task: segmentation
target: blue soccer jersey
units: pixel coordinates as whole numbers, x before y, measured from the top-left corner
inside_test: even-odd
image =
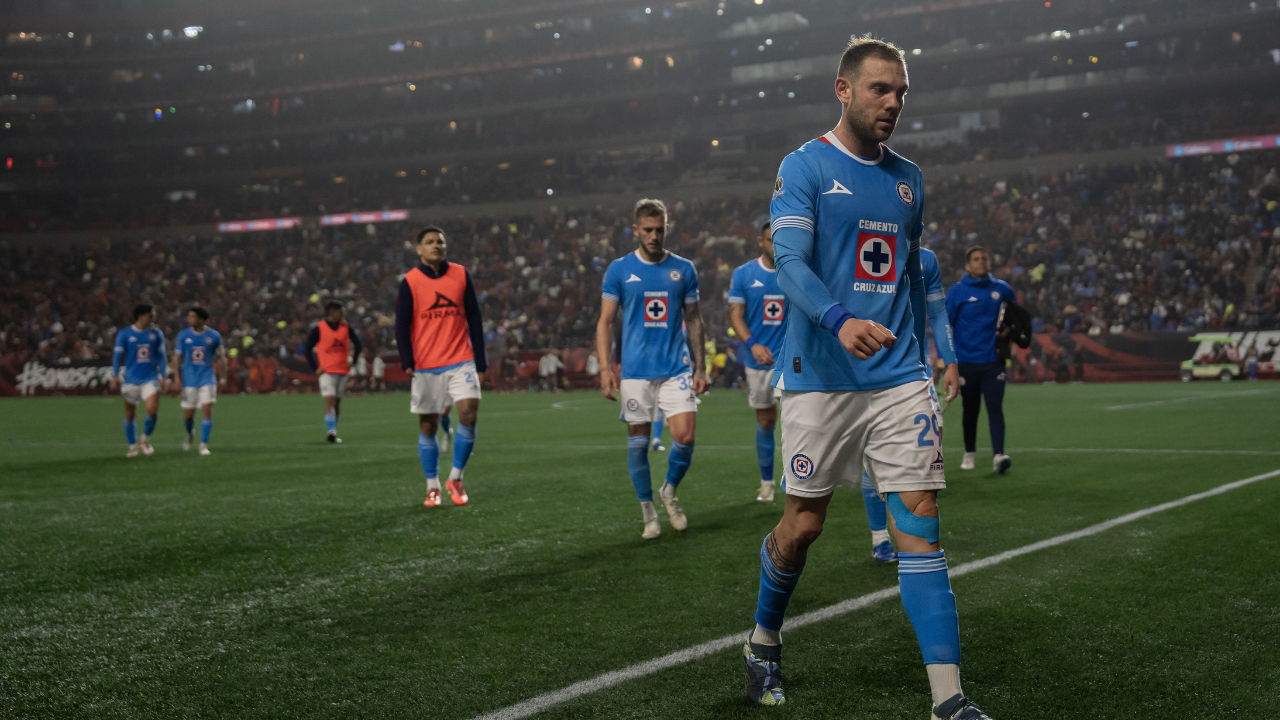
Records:
[[[641,258],[637,250],[612,262],[606,271],[603,282],[602,297],[620,303],[622,319],[621,373],[622,379],[657,379],[674,377],[691,371],[690,356],[684,325],[683,305],[700,300],[696,270],[691,261],[669,252],[661,262],[651,263]]]
[[[745,305],[744,315],[754,343],[762,344],[770,350],[776,358],[780,357],[785,336],[787,305],[785,297],[778,285],[776,270],[766,269],[757,257],[734,270],[728,295],[728,303]],[[748,347],[742,361],[748,367],[755,369],[769,369],[756,362]]]
[[[928,322],[938,355],[946,364],[957,363],[952,333],[945,306],[945,293],[942,287],[940,266],[936,255],[931,249],[921,248],[921,258],[922,275],[925,287]],[[933,377],[933,368],[927,348],[921,348],[924,353],[926,369],[929,376]]]
[[[184,387],[200,387],[217,383],[213,365],[217,352],[222,346],[222,338],[216,330],[207,327],[203,332],[196,332],[190,328],[183,329],[177,336],[175,347],[175,354],[180,354],[182,359],[182,383]]]
[[[786,327],[785,355],[775,363],[774,384],[781,389],[805,391],[865,391],[893,387],[926,378],[921,346],[917,337],[911,295],[918,292],[923,315],[923,285],[913,288],[909,274],[919,279],[919,262],[909,268],[908,257],[918,248],[922,227],[922,176],[918,167],[882,145],[879,159],[856,157],[830,132],[785,157],[780,168],[771,205],[773,238],[780,285],[796,311]],[[897,342],[862,361],[844,349],[834,333],[848,316],[880,323],[896,336]]]
[[[160,330],[153,327],[139,331],[132,325],[118,331],[113,354],[113,377],[119,376],[123,365],[123,380],[125,384],[139,385],[167,377],[167,361],[164,338]]]

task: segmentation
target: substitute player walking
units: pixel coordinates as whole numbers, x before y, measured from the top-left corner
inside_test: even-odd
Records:
[[[176,338],[171,371],[174,385],[181,388],[181,406],[184,412],[184,425],[186,432],[182,450],[189,451],[192,445],[194,428],[194,414],[197,409],[202,410],[201,437],[198,449],[199,456],[211,455],[208,445],[213,424],[213,409],[216,399],[219,382],[225,382],[225,364],[222,338],[218,331],[206,325],[210,315],[204,308],[199,306],[188,309],[187,318],[189,327],[182,330]]]
[[[420,461],[426,478],[427,492],[424,506],[441,506],[441,490],[438,474],[439,447],[436,436],[441,413],[450,405],[457,406],[458,416],[451,471],[446,485],[454,505],[467,505],[468,497],[463,485],[464,470],[474,445],[479,401],[481,397],[480,376],[487,368],[481,314],[471,274],[462,266],[445,260],[447,241],[443,229],[429,225],[419,232],[416,249],[421,264],[407,272],[399,287],[396,322],[396,335],[402,368],[413,373],[410,412],[418,415],[420,434],[418,444]]]
[[[761,478],[757,501],[772,502],[774,498],[774,465],[775,447],[774,430],[777,419],[777,409],[772,382],[773,364],[781,351],[785,334],[786,300],[778,285],[771,229],[766,221],[757,239],[761,252],[759,256],[734,270],[728,295],[731,325],[749,352],[742,358],[749,390],[748,403],[755,411],[757,421],[756,446]]]
[[[341,401],[345,393],[351,366],[350,358],[361,354],[362,344],[357,333],[353,332],[345,321],[343,307],[340,302],[332,301],[326,304],[326,318],[312,327],[306,342],[306,357],[313,371],[319,370],[319,389],[325,405],[326,438],[329,443],[342,443],[336,431]]]
[[[761,568],[755,626],[744,648],[749,699],[762,705],[784,703],[781,675],[781,630],[786,608],[804,567],[808,548],[820,535],[835,485],[859,486],[864,468],[888,504],[890,525],[899,547],[899,579],[902,602],[916,633],[930,681],[935,719],[978,720],[988,717],[960,692],[958,615],[939,541],[937,492],[945,486],[940,436],[923,359],[925,298],[919,255],[922,211],[922,180],[919,168],[883,145],[896,126],[908,85],[903,51],[889,43],[865,37],[851,40],[841,58],[834,89],[844,108],[837,128],[787,156],[779,169],[771,211],[779,284],[796,312],[788,323],[785,354],[774,371],[775,386],[782,391],[782,410],[785,506],[783,518],[760,548]]]
[[[688,522],[675,494],[691,463],[695,439],[697,396],[708,388],[704,365],[704,328],[699,309],[698,281],[694,264],[664,248],[668,212],[661,200],[643,199],[635,205],[633,230],[638,244],[637,250],[610,263],[603,281],[601,312],[596,333],[597,355],[601,359],[600,380],[603,396],[612,401],[620,390],[623,405],[620,419],[628,424],[628,468],[641,507],[644,524],[642,539],[655,539],[661,532],[654,504],[648,455],[651,425],[662,411],[666,417],[673,441],[668,460],[667,479],[658,493],[675,531],[684,531]],[[622,318],[620,357],[620,383],[609,365],[614,317],[620,306]]]
[[[159,402],[160,382],[167,377],[166,351],[163,333],[153,325],[155,314],[150,304],[139,304],[133,309],[134,323],[118,332],[114,345],[111,390],[120,389],[124,404],[124,429],[128,445],[126,457],[136,457],[140,450],[145,455],[151,455],[154,451],[149,439],[156,426]],[[138,437],[136,421],[136,408],[139,403],[145,404],[146,416],[142,436]]]

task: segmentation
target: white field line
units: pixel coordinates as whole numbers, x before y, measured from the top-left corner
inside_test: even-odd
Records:
[[[1192,401],[1230,397],[1250,396],[1260,394],[1260,390],[1249,390],[1235,392],[1217,393],[1138,403],[1109,406],[1104,409],[1109,411],[1161,406],[1162,405],[1188,402]]]
[[[746,631],[742,631],[621,669],[600,675],[475,718],[474,720],[516,720],[534,715],[562,703],[676,666],[691,662],[743,643]],[[1116,527],[1168,510],[1221,494],[1280,475],[1280,469],[1221,485],[1206,491],[1150,507],[1068,533],[959,565],[949,570],[949,576],[953,578],[993,566],[1024,555],[1101,533]],[[844,615],[899,595],[899,588],[895,586],[870,593],[788,619],[785,626],[791,630]]]

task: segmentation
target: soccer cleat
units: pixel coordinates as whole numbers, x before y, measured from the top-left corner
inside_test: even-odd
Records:
[[[337,436],[336,431],[330,430],[332,431],[328,431],[326,439],[328,443],[335,444],[341,444],[342,440]]]
[[[210,451],[205,443],[200,443],[198,450],[198,454],[202,456],[207,456],[211,455],[211,451]]]
[[[757,500],[761,502],[774,502],[774,484],[771,482],[766,482],[762,481]]]
[[[675,487],[668,483],[663,486],[659,493],[659,497],[663,505],[666,509],[673,529],[677,531],[684,531],[687,527],[687,518],[683,512],[679,502],[675,495]],[[671,488],[669,494],[667,488]]]
[[[467,504],[469,499],[463,486],[462,480],[448,480],[445,485],[450,494],[450,498],[454,505],[461,506]]]
[[[188,433],[185,438],[182,447],[183,451],[190,451],[192,447],[192,442],[193,438],[192,434]]]
[[[662,452],[667,449],[661,444],[661,438],[654,438],[651,443],[651,447],[652,451],[657,452]]]
[[[149,456],[154,453],[154,449],[146,436],[140,439],[139,447],[144,455]]]
[[[898,558],[897,553],[890,541],[883,541],[873,547],[873,559],[879,562],[895,562]]]
[[[139,450],[137,445],[130,445],[126,454],[126,458],[133,458],[138,456]]]
[[[970,700],[961,694],[957,694],[934,708],[930,720],[990,720],[992,719]]]
[[[656,517],[653,520],[646,521],[642,535],[642,539],[648,540],[658,538],[661,534],[660,524]]]
[[[962,459],[960,469],[965,470],[971,470],[975,468],[976,458],[976,454],[972,452],[965,452]]]
[[[426,498],[424,502],[424,506],[429,507],[436,507],[442,504],[441,492],[437,489],[431,489],[427,491]]]
[[[743,654],[747,677],[747,697],[753,704],[769,706],[779,706],[785,704],[785,697],[782,685],[781,656],[781,645],[772,646],[753,643],[749,641],[743,645]]]
[[[993,470],[996,474],[1001,475],[1008,471],[1011,465],[1011,459],[1006,455],[1002,454],[994,455],[993,462]]]

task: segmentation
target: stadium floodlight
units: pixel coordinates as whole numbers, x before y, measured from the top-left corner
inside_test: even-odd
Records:
[[[188,38],[196,38],[203,30],[203,26],[188,26],[183,29],[184,35]]]

